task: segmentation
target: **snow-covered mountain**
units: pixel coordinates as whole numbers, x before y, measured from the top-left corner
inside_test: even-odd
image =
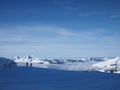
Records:
[[[34,57],[33,55],[28,55],[30,56],[22,57],[16,57],[16,56],[11,58],[12,60],[18,63],[20,62],[27,63],[25,62],[37,63],[44,64],[48,64],[48,62],[42,60],[42,59]]]
[[[95,70],[102,71],[108,71],[113,70],[117,72],[118,71],[120,71],[120,57],[116,57],[112,59],[108,59],[104,61],[91,65],[97,69]]]
[[[103,57],[81,57],[67,58],[54,58],[50,59],[44,58],[46,59],[37,58],[32,55],[28,55],[30,56],[22,57],[12,57],[11,59],[15,61],[16,62],[29,62],[43,64],[69,64],[73,63],[71,64],[82,63],[86,63],[93,64],[97,62],[104,61],[107,59]]]

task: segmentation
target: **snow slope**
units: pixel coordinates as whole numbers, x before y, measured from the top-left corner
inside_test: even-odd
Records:
[[[116,57],[116,58],[105,60],[107,61],[103,61],[92,65],[92,66],[97,68],[101,70],[99,71],[111,70],[115,70],[120,71],[120,57]]]
[[[94,72],[84,72],[66,71],[58,70],[44,69],[32,67],[16,67],[18,68],[13,68],[4,70],[0,70],[0,90],[120,90],[120,75],[118,74],[113,74]]]

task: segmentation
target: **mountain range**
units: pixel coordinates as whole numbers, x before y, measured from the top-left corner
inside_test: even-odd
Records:
[[[51,58],[53,59],[47,58],[38,58],[32,55],[28,55],[30,56],[23,57],[19,57],[17,56],[9,58],[0,57],[0,67],[1,67],[5,64],[16,63],[18,67],[19,66],[25,66],[25,63],[33,63],[33,65],[34,67],[47,68],[59,69],[66,70],[79,71],[83,70],[82,71],[86,70],[91,71],[109,72],[111,71],[109,70],[112,70],[117,73],[120,73],[120,57],[82,57],[66,58]]]

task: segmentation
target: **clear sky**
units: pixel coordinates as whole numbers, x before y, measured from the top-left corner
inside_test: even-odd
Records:
[[[0,56],[25,56],[30,54],[41,57],[77,57],[81,56],[85,57],[94,56],[120,56],[120,0],[0,0]]]

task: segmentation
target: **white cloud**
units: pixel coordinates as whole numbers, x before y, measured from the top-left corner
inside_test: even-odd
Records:
[[[50,39],[52,35],[64,36],[68,37],[66,36],[75,36],[77,33],[71,31],[64,28],[55,27],[49,26],[13,26],[15,27],[11,26],[13,27],[8,27],[0,28],[0,41],[35,41],[32,39],[39,39],[40,41],[41,37],[43,42],[44,37],[48,37],[46,38]]]
[[[100,50],[105,49],[110,50],[114,48],[116,51],[116,48],[120,48],[118,47],[120,38],[119,33],[114,32],[109,32],[103,29],[85,30],[71,30],[67,28],[63,28],[54,26],[46,25],[39,25],[35,26],[19,26],[5,27],[1,29],[0,30],[0,45],[1,55],[5,53],[13,54],[18,55],[23,53],[24,54],[33,54],[37,55],[42,53],[42,55],[59,56],[72,56],[72,54],[76,56],[78,55],[85,56],[86,53],[92,56],[93,54],[96,55],[97,50],[101,52],[103,52]],[[112,35],[107,34],[109,33],[112,33]]]
[[[80,40],[78,41],[90,40],[99,39],[97,40],[101,39],[99,38],[100,36],[102,40],[103,39],[107,39],[108,37],[113,38],[117,38],[115,37],[119,38],[119,36],[115,34],[117,33],[112,33],[112,34],[111,36],[107,35],[107,33],[111,33],[111,32],[108,32],[108,30],[100,29],[83,30],[72,30],[65,28],[58,27],[54,26],[46,25],[39,25],[35,26],[16,26],[0,28],[0,41],[3,42],[12,41],[16,42],[18,41],[23,42],[21,41],[26,42],[47,42],[59,40],[61,43],[62,39],[64,42],[67,41],[71,40],[75,41]]]

